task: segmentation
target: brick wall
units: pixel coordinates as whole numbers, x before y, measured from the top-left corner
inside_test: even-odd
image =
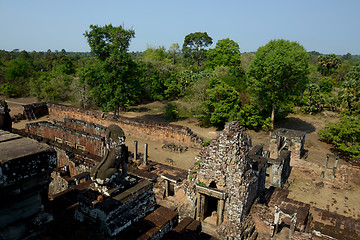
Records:
[[[74,148],[82,150],[99,156],[103,156],[105,149],[105,143],[104,138],[100,136],[78,131],[62,126],[60,122],[56,122],[56,124],[51,124],[53,123],[43,121],[43,122],[30,123],[26,125],[26,133],[33,134],[57,142],[66,144]]]
[[[146,120],[122,117],[121,116],[114,120],[112,115],[94,111],[87,110],[70,106],[52,103],[48,103],[49,114],[55,116],[62,118],[70,118],[93,123],[99,125],[108,126],[111,124],[117,124],[123,129],[126,134],[146,139],[167,143],[171,143],[196,148],[200,148],[202,145],[202,140],[197,135],[193,133],[191,129],[183,126]]]
[[[64,122],[65,127],[76,130],[77,131],[85,132],[90,134],[97,135],[103,137],[105,137],[105,133],[107,128],[101,125],[90,122],[79,120],[71,118],[66,118],[65,117]]]

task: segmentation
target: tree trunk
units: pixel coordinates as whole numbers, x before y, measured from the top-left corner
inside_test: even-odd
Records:
[[[275,130],[274,129],[274,125],[275,111],[275,105],[273,102],[272,106],[271,119],[272,125],[271,123],[271,128],[272,130],[271,131]]]

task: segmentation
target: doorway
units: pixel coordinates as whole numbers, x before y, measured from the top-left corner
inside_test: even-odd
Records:
[[[204,216],[205,218],[210,217],[214,214],[212,213],[215,212],[217,213],[218,209],[217,210],[218,204],[218,199],[214,197],[208,196],[206,196],[205,205],[205,212]],[[216,214],[213,215],[217,216]]]

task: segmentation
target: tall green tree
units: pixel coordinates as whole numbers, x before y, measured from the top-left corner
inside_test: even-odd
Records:
[[[213,42],[211,37],[205,32],[194,32],[196,33],[191,33],[185,36],[185,37],[182,50],[185,58],[192,59],[196,64],[197,68],[196,69],[198,74],[203,61],[205,60],[206,56],[206,48],[210,46]]]
[[[248,84],[251,90],[261,105],[271,111],[272,129],[274,126],[275,110],[282,104],[290,100],[294,96],[300,95],[305,89],[308,82],[307,75],[309,71],[308,54],[305,50],[299,43],[281,39],[279,40],[273,40],[264,46],[259,48],[253,61],[249,67],[247,72],[248,78]]]
[[[103,61],[108,60],[108,58],[127,52],[130,45],[131,39],[135,37],[135,31],[131,29],[124,29],[123,26],[114,27],[110,24],[102,27],[97,25],[90,25],[90,31],[85,31],[84,36],[86,37],[92,52],[96,55],[96,57]]]
[[[341,65],[342,61],[342,59],[334,54],[329,54],[331,55],[321,55],[318,57],[319,65],[320,63],[319,69],[321,74],[325,76],[329,76],[331,74]]]
[[[102,27],[95,25],[90,25],[90,31],[85,31],[84,36],[86,37],[92,52],[98,60],[81,70],[80,79],[90,86],[92,95],[98,105],[106,111],[115,111],[115,116],[120,108],[125,108],[136,101],[140,90],[137,76],[137,68],[135,63],[128,52],[130,41],[135,35],[134,29],[126,29],[122,26],[115,27],[110,24]]]
[[[359,69],[354,68],[354,71],[352,71],[346,74],[345,79],[342,83],[341,90],[340,88],[339,94],[339,98],[342,103],[346,104],[347,108],[347,114],[357,114],[360,109],[360,73]]]
[[[240,48],[238,44],[234,41],[227,38],[225,39],[219,40],[216,44],[215,48],[211,49],[207,51],[207,58],[206,65],[214,70],[218,66],[229,67],[230,73],[235,76],[239,77],[245,73],[241,67],[241,59]]]

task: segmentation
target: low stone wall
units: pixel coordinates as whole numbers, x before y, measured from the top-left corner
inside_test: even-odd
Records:
[[[85,132],[90,134],[97,135],[103,137],[105,137],[105,133],[107,128],[101,125],[90,122],[80,120],[71,118],[66,118],[65,117],[64,122],[65,127],[78,131]]]
[[[48,122],[45,121],[41,122],[31,123],[26,125],[26,132],[30,134],[36,135],[56,142],[68,144],[71,147],[85,151],[99,156],[103,156],[105,151],[105,143],[104,138],[100,136],[78,131],[62,126],[61,122],[55,122],[55,124]]]
[[[156,122],[154,121],[129,118],[120,116],[115,119],[113,115],[94,111],[87,110],[70,106],[52,103],[48,103],[49,114],[55,116],[62,118],[70,118],[89,122],[100,125],[107,126],[111,124],[117,124],[123,129],[126,135],[130,135],[145,139],[167,143],[169,143],[196,148],[202,148],[202,140],[187,127],[172,124]]]

